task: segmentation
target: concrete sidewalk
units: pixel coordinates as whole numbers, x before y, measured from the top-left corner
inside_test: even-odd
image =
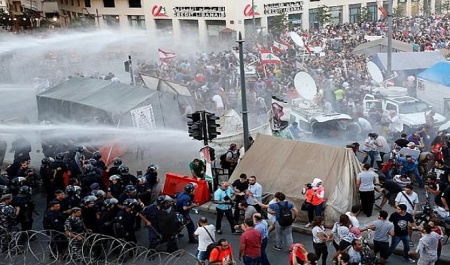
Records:
[[[375,206],[372,217],[368,217],[363,214],[358,215],[358,219],[362,228],[368,225],[372,224],[373,221],[377,219],[377,214],[378,210]],[[439,264],[450,264],[450,242],[447,242],[447,244],[443,245],[442,251]],[[298,222],[293,224],[293,231],[304,234],[308,234],[311,235],[311,228],[305,228],[305,223]],[[215,204],[210,201],[198,207],[200,211],[212,213],[216,213]],[[409,249],[414,250],[421,236],[418,231],[414,231],[413,233],[412,240],[415,246]],[[390,214],[395,212],[395,208],[387,204],[382,208]],[[401,255],[403,252],[403,244],[400,242],[396,249],[395,253]],[[368,233],[363,231],[363,237],[367,238],[369,243],[372,244],[373,231],[368,239]],[[447,238],[444,230],[444,235],[443,244]],[[378,200],[375,204],[379,204]],[[326,230],[329,232],[329,229]],[[330,249],[330,251],[334,251]]]

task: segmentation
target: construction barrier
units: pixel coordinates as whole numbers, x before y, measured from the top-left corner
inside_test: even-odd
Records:
[[[173,173],[166,173],[165,181],[163,189],[161,193],[164,195],[168,195],[173,197],[177,192],[181,193],[184,192],[184,187],[189,183],[195,183],[197,186],[194,192],[194,197],[193,201],[198,204],[201,205],[209,201],[210,201],[210,195],[207,182],[204,180],[198,180],[194,178],[187,176],[177,174]]]

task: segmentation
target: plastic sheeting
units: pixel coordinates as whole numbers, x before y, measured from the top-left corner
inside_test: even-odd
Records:
[[[294,203],[299,210],[306,196],[301,194],[303,186],[307,183],[311,183],[314,178],[322,179],[325,190],[326,204],[325,213],[326,223],[330,225],[339,220],[339,215],[351,209],[352,205],[358,203],[358,199],[355,184],[357,174],[361,171],[359,162],[351,149],[343,147],[337,147],[278,138],[266,135],[258,134],[257,138],[252,146],[247,152],[231,176],[230,183],[238,178],[241,173],[246,173],[248,177],[253,175],[257,177],[257,182],[263,186],[263,193],[274,193],[280,191],[286,195],[288,200]],[[301,222],[307,222],[307,213],[300,210],[300,218]]]

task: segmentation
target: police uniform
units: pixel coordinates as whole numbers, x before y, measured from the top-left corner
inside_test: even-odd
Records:
[[[122,209],[118,214],[116,220],[116,222],[120,224],[126,233],[123,238],[125,240],[131,242],[137,243],[137,240],[135,234],[134,226],[135,222],[136,214],[133,210],[129,212],[128,212],[124,209]]]
[[[72,233],[77,235],[83,233],[84,231],[83,219],[81,217],[77,217],[70,215],[66,220],[64,224],[65,231],[68,231]],[[71,238],[69,244],[70,252],[72,255],[74,261],[80,261],[82,258],[82,241],[75,238]]]
[[[197,241],[194,237],[195,228],[194,223],[191,218],[189,214],[190,210],[185,210],[184,211],[183,206],[191,206],[193,203],[191,197],[188,193],[184,192],[180,194],[179,194],[176,199],[176,208],[177,212],[183,215],[187,223],[186,227],[188,232],[189,240],[191,242]]]
[[[0,205],[0,230],[1,228],[0,234],[2,250],[4,250],[8,248],[9,241],[19,230],[16,223],[16,212],[14,207],[10,205],[3,202],[1,202]],[[5,195],[3,196],[7,196],[9,195]]]
[[[67,247],[67,239],[64,233],[64,227],[65,217],[63,213],[59,211],[45,210],[43,218],[44,229],[48,229],[48,231],[50,238],[49,248],[50,248],[52,254],[56,257]],[[57,204],[59,202],[53,202]]]
[[[159,242],[160,236],[159,236],[158,217],[158,212],[159,210],[155,203],[144,208],[141,213],[147,220],[151,222],[151,225],[147,227],[148,229],[148,233],[149,249],[155,249]]]
[[[18,216],[16,217],[16,221],[21,224],[21,227],[22,231],[27,231],[32,229],[33,222],[33,218],[32,215],[35,208],[35,202],[31,200],[31,195],[19,194],[15,197],[14,201],[14,205],[20,208],[20,210]]]

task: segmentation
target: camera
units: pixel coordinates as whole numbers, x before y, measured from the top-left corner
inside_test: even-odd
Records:
[[[312,184],[310,183],[308,183],[304,185],[308,188],[306,189],[312,189]]]
[[[224,201],[229,201],[227,202],[225,203],[228,204],[233,205],[234,203],[229,196],[225,196],[224,199]]]

